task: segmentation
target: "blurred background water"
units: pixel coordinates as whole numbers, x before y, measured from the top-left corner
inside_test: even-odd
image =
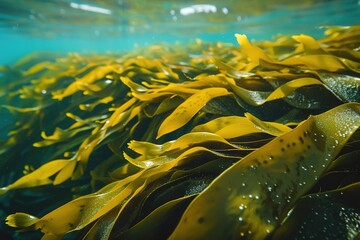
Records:
[[[279,34],[309,34],[315,37],[321,37],[324,31],[321,27],[334,25],[341,26],[360,24],[360,0],[308,0],[298,1],[276,0],[254,0],[250,1],[236,0],[185,0],[181,1],[147,0],[0,0],[0,64],[10,64],[26,54],[36,51],[79,52],[98,52],[132,50],[136,45],[143,46],[155,43],[185,43],[199,38],[205,41],[217,41],[235,43],[234,33],[245,33],[249,38],[258,40],[269,39]]]

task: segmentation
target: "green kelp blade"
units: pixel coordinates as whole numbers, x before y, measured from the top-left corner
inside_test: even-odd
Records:
[[[289,215],[279,228],[274,233],[270,239],[279,240],[312,239],[341,239],[352,240],[359,239],[360,233],[360,181],[335,190],[308,195],[301,198],[292,210]]]
[[[134,191],[140,190],[143,182],[142,178],[136,182],[135,179],[141,175],[141,171],[125,179],[108,184],[97,192],[82,196],[69,202],[38,219],[33,219],[31,215],[27,215],[23,213],[19,214],[19,213],[12,214],[7,217],[7,222],[11,227],[34,229],[40,229],[45,235],[62,236],[71,231],[82,229],[90,223],[105,215],[108,212],[115,207],[121,204],[124,200],[132,195]],[[26,219],[31,220],[31,222],[25,221],[23,220]],[[26,225],[20,225],[24,223]]]
[[[146,235],[146,239],[164,239],[171,233],[170,231],[175,227],[177,222],[180,218],[182,213],[186,208],[190,202],[194,199],[195,195],[191,195],[180,198],[175,199],[168,202],[162,205],[153,211],[147,216],[138,223],[125,232],[121,234],[121,239],[133,240],[137,239],[142,240]]]
[[[109,239],[109,237],[118,217],[119,212],[121,206],[119,205],[113,209],[108,212],[97,220],[86,233],[82,240],[105,240]]]
[[[346,169],[356,170],[356,166],[360,166],[360,161],[359,163],[360,155],[360,149],[358,149],[358,150],[345,153],[340,156],[332,162],[328,169],[328,171],[340,171]]]
[[[263,104],[268,100],[265,100],[269,97],[270,93],[271,92],[263,91],[254,91],[248,90],[237,85],[234,83],[236,82],[229,78],[227,78],[225,79],[229,81],[229,85],[234,93],[247,103],[253,106],[258,106]]]
[[[181,167],[171,174],[171,179],[164,184],[159,186],[148,195],[141,208],[140,214],[132,227],[124,231],[121,236],[117,236],[113,239],[143,239],[145,235],[149,239],[166,239],[171,233],[176,226],[182,214],[192,199],[209,185],[213,179],[223,171],[223,169],[228,167],[233,164],[234,159],[216,158],[201,165],[188,169],[181,169]],[[206,158],[204,153],[203,155],[191,157],[193,162],[194,161],[199,158]],[[177,206],[179,202],[181,206]]]
[[[360,102],[360,78],[348,75],[343,74],[331,73],[320,72],[318,73],[324,83],[325,86],[339,98],[343,101],[348,102]]]
[[[177,96],[171,96],[173,97],[163,99],[160,103],[153,103],[153,105],[149,105],[151,104],[145,106],[144,109],[145,114],[150,117],[153,117],[160,114],[174,109],[178,106],[184,101],[181,97]]]
[[[313,186],[329,164],[336,156],[351,136],[360,126],[360,103],[351,103],[342,105],[317,116],[311,117],[290,132],[276,138],[259,149],[251,153],[231,167],[226,170],[217,178],[190,204],[170,238],[173,239],[263,239],[277,228],[297,200]]]

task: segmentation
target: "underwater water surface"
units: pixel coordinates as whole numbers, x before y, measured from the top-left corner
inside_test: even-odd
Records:
[[[120,51],[132,49],[136,46],[143,46],[158,43],[187,43],[198,38],[204,41],[218,41],[236,44],[234,33],[246,34],[250,39],[261,40],[268,40],[279,34],[309,34],[315,37],[320,37],[324,34],[322,27],[331,26],[345,26],[357,24],[359,20],[359,2],[355,0],[308,1],[294,2],[277,0],[271,1],[260,0],[254,1],[238,1],[234,0],[224,1],[169,1],[157,0],[149,2],[140,0],[132,1],[121,0],[117,1],[45,1],[38,0],[20,1],[2,0],[0,4],[0,19],[1,49],[0,64],[11,63],[23,56],[35,51],[80,52],[93,52]]]
[[[39,0],[19,1],[2,0],[0,7],[0,239],[40,239],[44,240],[77,239],[289,239],[360,239],[360,233],[360,55],[360,2],[352,0],[312,1],[259,0],[253,1],[195,1],[131,0],[43,1]]]

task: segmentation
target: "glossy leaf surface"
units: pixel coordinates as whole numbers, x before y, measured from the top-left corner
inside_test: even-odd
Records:
[[[349,138],[360,126],[360,104],[346,104],[331,110],[318,116],[311,117],[289,133],[275,139],[261,148],[253,152],[225,171],[203,192],[193,201],[185,212],[177,227],[170,238],[174,239],[195,238],[218,239],[222,237],[230,238],[257,239],[263,239],[275,229],[282,221],[297,199],[309,190],[329,164],[332,159],[336,156]]]
[[[61,57],[57,54],[31,54],[12,65],[0,67],[0,110],[2,131],[0,135],[0,212],[9,226],[25,231],[40,230],[36,233],[14,233],[15,238],[38,239],[40,232],[44,233],[43,240],[64,239],[141,239],[145,233],[147,238],[204,239],[297,239],[301,229],[306,229],[306,237],[340,238],[332,231],[322,232],[330,222],[319,220],[327,218],[337,224],[336,231],[350,239],[356,237],[359,204],[356,200],[359,179],[359,109],[359,52],[360,26],[346,27],[326,27],[326,37],[318,40],[303,34],[292,36],[280,36],[271,41],[249,41],[245,35],[235,35],[241,47],[223,43],[208,43],[198,40],[187,45],[154,45],[126,52],[98,55],[71,53]],[[304,207],[319,214],[304,217],[300,209]],[[319,223],[321,232],[311,227],[314,219]],[[334,212],[326,212],[323,207],[330,209],[331,203],[335,205]]]

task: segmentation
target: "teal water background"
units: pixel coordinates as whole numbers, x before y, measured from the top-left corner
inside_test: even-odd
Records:
[[[290,6],[289,1],[219,1],[215,0],[201,1],[133,1],[127,0],[109,1],[93,0],[82,1],[54,0],[50,1],[36,0],[1,0],[0,5],[0,65],[5,65],[13,63],[20,58],[28,54],[38,51],[74,52],[87,53],[130,50],[137,46],[144,46],[156,43],[185,43],[199,38],[205,41],[215,41],[235,43],[234,33],[246,34],[249,38],[258,40],[269,39],[279,34],[286,34],[291,35],[304,33],[317,37],[322,37],[325,26],[343,26],[360,24],[360,0],[303,1],[309,3]]]

